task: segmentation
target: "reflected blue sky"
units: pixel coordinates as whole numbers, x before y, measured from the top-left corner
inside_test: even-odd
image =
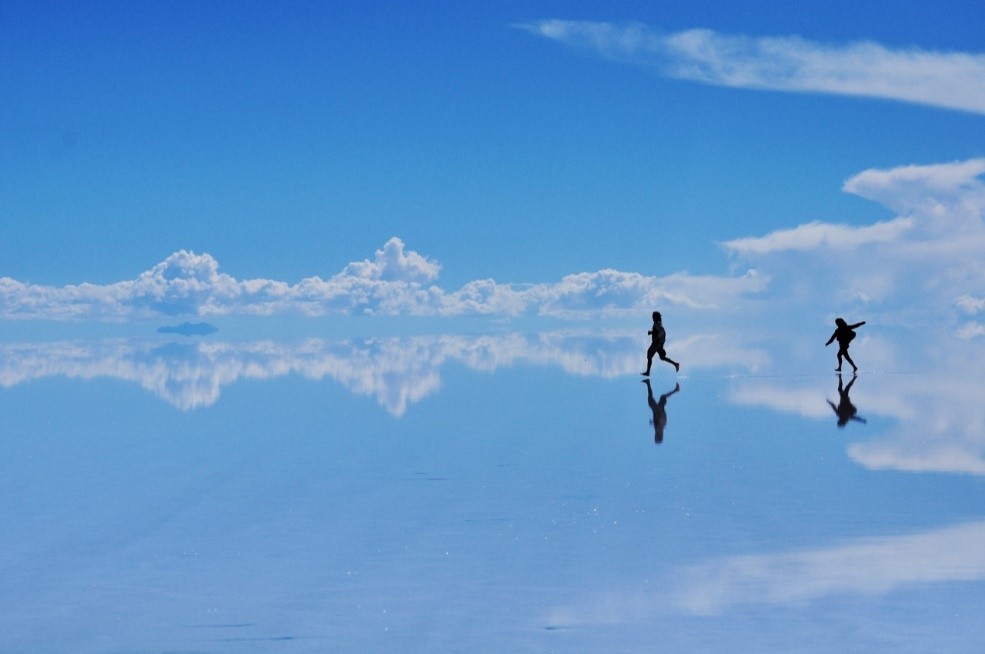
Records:
[[[893,353],[914,351],[903,333],[881,340],[860,336],[854,355],[863,371],[849,391],[863,422],[837,425],[838,377],[832,372],[789,374],[798,355],[770,350],[752,339],[714,334],[669,341],[667,348],[685,362],[681,376],[656,368],[651,383],[655,403],[665,394],[663,442],[654,442],[655,409],[639,376],[646,340],[626,330],[587,328],[557,332],[269,341],[170,337],[5,343],[0,351],[5,456],[0,468],[0,518],[4,535],[1,632],[13,651],[270,651],[384,650],[419,651],[638,651],[658,640],[672,650],[727,651],[738,638],[751,651],[840,649],[848,640],[864,651],[974,650],[983,644],[977,622],[985,588],[985,518],[982,514],[982,383],[958,338],[919,370],[908,369]],[[817,343],[815,371],[829,370],[834,355]]]

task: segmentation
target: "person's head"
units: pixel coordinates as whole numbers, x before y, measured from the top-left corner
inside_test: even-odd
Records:
[[[662,320],[662,317],[660,313],[661,312],[655,311],[652,313],[652,317],[654,321],[659,322]]]
[[[835,322],[838,327],[844,327],[847,325],[843,318],[839,317],[835,319]]]

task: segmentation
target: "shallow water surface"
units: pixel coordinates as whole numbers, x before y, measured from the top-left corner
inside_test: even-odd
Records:
[[[985,532],[981,382],[972,374],[882,369],[853,378],[826,372],[795,374],[760,358],[755,347],[700,348],[678,377],[668,366],[654,368],[649,390],[638,374],[640,350],[635,339],[616,333],[288,341],[117,339],[4,344],[0,368],[4,455],[0,465],[0,603],[0,652],[627,651],[979,651],[985,644],[979,623],[985,597]]]

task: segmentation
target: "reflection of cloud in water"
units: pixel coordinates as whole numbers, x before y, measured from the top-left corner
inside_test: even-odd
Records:
[[[899,347],[930,371],[917,373],[861,375],[851,395],[862,414],[892,418],[897,423],[890,431],[868,442],[851,444],[848,448],[849,458],[870,469],[889,469],[916,472],[941,472],[985,475],[985,379],[980,372],[981,346],[977,342],[952,338],[932,352],[921,353],[917,348]],[[832,416],[825,399],[836,398],[836,377],[805,378],[795,385],[790,378],[758,378],[741,380],[730,394],[730,400],[739,405],[764,407],[777,411],[801,415],[808,418],[829,420]],[[851,434],[856,437],[863,433],[856,430]]]
[[[657,595],[633,591],[601,593],[553,610],[548,617],[548,623],[555,626],[646,621],[661,613],[680,611],[702,615],[720,614],[732,607],[753,604],[798,604],[840,595],[882,595],[928,584],[985,581],[985,521],[976,521],[915,534],[865,539],[837,547],[771,554],[734,556],[685,568],[663,585],[664,591]]]
[[[783,386],[782,382],[762,380],[743,380],[740,386],[730,392],[729,398],[733,403],[745,406],[758,406],[786,413],[793,413],[810,418],[830,418],[830,411],[823,398],[827,391],[818,383],[812,387],[791,388]]]
[[[777,554],[728,557],[718,562],[693,567],[686,571],[678,604],[694,613],[716,613],[732,605],[752,603],[783,603],[802,602],[838,594],[882,594],[919,584],[985,580],[985,522],[978,521],[916,534],[868,539],[839,547]]]
[[[644,360],[645,344],[638,330],[597,332],[547,332],[529,336],[517,333],[479,336],[454,335],[378,338],[338,341],[310,339],[294,343],[263,341],[243,343],[209,342],[162,344],[158,341],[114,340],[9,344],[0,346],[0,386],[10,387],[27,380],[56,376],[85,379],[110,377],[134,382],[184,410],[216,403],[222,387],[241,379],[270,379],[295,373],[311,380],[333,379],[357,394],[374,397],[388,412],[399,417],[413,404],[437,391],[441,387],[440,367],[456,361],[473,370],[487,372],[516,364],[556,366],[569,374],[609,378],[637,374]],[[704,336],[676,344],[679,351],[694,357],[693,367],[717,365],[757,365],[765,356],[713,336]]]
[[[905,407],[899,416],[900,422],[892,432],[877,440],[850,445],[848,452],[851,458],[869,469],[893,469],[917,472],[953,472],[985,475],[985,404],[982,400],[985,395],[985,383],[979,370],[975,375],[938,375],[931,377],[908,376],[895,381],[892,390],[905,400]]]
[[[271,379],[295,373],[314,380],[331,377],[357,394],[374,396],[391,414],[401,415],[410,403],[421,399],[440,386],[437,371],[430,366],[437,356],[432,344],[413,339],[387,339],[352,342],[333,342],[312,339],[290,344],[263,341],[238,344],[218,342],[185,344],[171,343],[162,346],[154,342],[113,340],[85,342],[67,342],[3,346],[0,385],[9,387],[30,379],[57,376],[86,379],[108,377],[134,382],[183,410],[210,405],[217,401],[222,387],[242,379]]]

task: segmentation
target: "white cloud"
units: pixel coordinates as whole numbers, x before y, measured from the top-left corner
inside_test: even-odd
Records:
[[[636,22],[617,24],[605,22],[578,21],[555,19],[549,19],[528,23],[514,25],[519,29],[560,42],[570,46],[587,48],[606,56],[617,58],[635,58],[660,52],[664,47],[664,37],[654,32],[644,24]]]
[[[609,269],[596,272],[567,275],[559,283],[534,285],[516,292],[518,299],[541,315],[568,317],[587,314],[606,315],[629,311],[648,311],[655,307],[669,304],[694,309],[706,309],[721,308],[723,304],[733,303],[737,298],[763,290],[769,280],[752,270],[740,277],[693,276],[681,273],[659,278]]]
[[[724,242],[723,246],[731,252],[744,255],[759,255],[793,250],[806,251],[824,248],[837,249],[851,249],[874,244],[906,244],[913,251],[920,247],[972,236],[977,244],[983,235],[982,219],[985,214],[985,185],[979,177],[985,172],[985,159],[973,159],[968,161],[922,166],[911,165],[889,169],[870,169],[851,177],[843,186],[844,191],[875,201],[900,214],[897,218],[867,226],[847,226],[816,221],[788,229],[781,229],[761,237],[747,237]]]
[[[965,161],[930,165],[916,165],[902,166],[890,169],[870,169],[856,175],[846,181],[843,187],[845,191],[880,203],[901,214],[916,213],[930,217],[943,218],[954,213],[960,218],[980,218],[985,197],[985,186],[979,178],[985,171],[985,158],[977,158]]]
[[[399,281],[410,283],[424,283],[432,281],[437,277],[440,270],[439,264],[413,251],[405,252],[403,242],[394,236],[385,244],[382,250],[376,250],[374,262],[366,260],[349,264],[342,272],[343,276],[372,280]]]
[[[966,339],[972,339],[981,336],[985,336],[985,326],[981,323],[972,321],[964,324],[958,329],[957,334],[959,338]]]
[[[553,19],[523,24],[516,26],[531,33],[574,47],[588,50],[613,59],[655,66],[666,76],[720,86],[792,92],[809,92],[882,98],[985,114],[985,55],[954,52],[939,52],[914,49],[890,49],[876,43],[860,42],[843,45],[820,44],[797,37],[756,37],[722,34],[706,29],[696,29],[665,35],[639,23],[621,24]]]
[[[906,218],[898,218],[890,221],[880,222],[870,226],[856,227],[845,225],[830,224],[816,221],[788,229],[777,230],[765,236],[742,238],[724,242],[723,246],[728,250],[743,255],[760,255],[774,252],[815,250],[824,247],[840,249],[849,248],[856,248],[863,245],[897,241],[913,224],[913,220]]]
[[[949,316],[952,325],[958,309],[969,315],[981,310],[981,298],[985,293],[985,275],[980,264],[985,242],[985,158],[941,164],[865,170],[846,181],[842,190],[879,203],[898,214],[896,218],[867,225],[855,226],[813,222],[759,236],[735,239],[722,244],[726,251],[777,281],[771,295],[799,296],[805,301],[834,307],[879,307],[887,315],[903,316],[915,306],[925,315]],[[966,336],[974,332],[964,327]]]
[[[322,315],[330,313],[384,315],[531,315],[577,318],[644,312],[669,304],[685,308],[718,308],[764,288],[768,280],[752,271],[740,277],[689,276],[681,273],[661,278],[608,269],[565,276],[559,282],[517,286],[488,279],[471,282],[451,293],[434,284],[441,265],[413,251],[407,251],[401,239],[394,237],[376,252],[375,259],[350,263],[332,278],[309,277],[294,285],[270,279],[239,280],[219,271],[218,262],[209,255],[180,250],[133,280],[107,285],[86,284],[55,287],[25,284],[9,278],[0,278],[0,318],[109,319],[145,318],[161,315],[269,315],[287,313]]]
[[[955,302],[964,312],[973,315],[978,313],[985,309],[985,298],[972,297],[968,295],[964,295],[957,298]]]

